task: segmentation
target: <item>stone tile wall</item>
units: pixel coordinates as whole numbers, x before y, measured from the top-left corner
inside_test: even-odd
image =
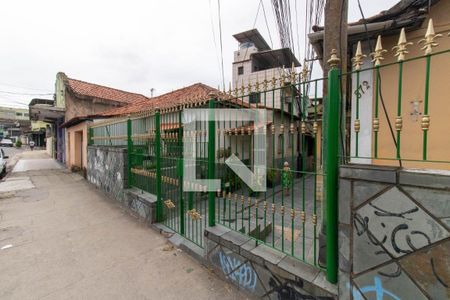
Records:
[[[390,167],[351,165],[340,167],[339,216],[339,295],[341,299],[450,299],[450,240],[449,236],[450,218],[450,175],[444,173],[407,170]]]
[[[241,289],[262,299],[337,299],[337,288],[326,281],[325,274],[316,267],[306,264],[292,257],[264,245],[258,244],[247,236],[219,225],[205,229],[205,253],[207,264],[226,280],[237,286]]]
[[[125,198],[124,190],[127,186],[127,150],[124,148],[101,146],[88,146],[88,162],[87,177],[88,181],[95,185],[116,200],[123,202]]]

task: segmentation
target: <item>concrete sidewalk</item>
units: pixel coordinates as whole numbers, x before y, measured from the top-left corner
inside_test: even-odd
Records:
[[[43,170],[11,173],[10,178],[28,176],[35,187],[30,189],[12,191],[0,193],[0,299],[184,299],[246,299],[244,295],[190,258],[187,254],[174,248],[167,243],[166,238],[139,222],[102,194],[78,175],[59,168],[59,170]]]

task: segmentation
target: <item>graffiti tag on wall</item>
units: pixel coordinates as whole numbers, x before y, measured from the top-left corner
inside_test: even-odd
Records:
[[[238,258],[227,255],[220,251],[219,256],[221,268],[225,276],[240,286],[254,292],[257,282],[257,275],[254,269],[250,265],[246,263],[242,263]]]
[[[368,294],[373,296],[369,298],[374,299],[381,300],[385,299],[400,300],[402,299],[396,295],[388,290],[384,289],[382,283],[381,279],[377,276],[375,276],[374,279],[374,284],[361,287],[359,290],[355,287],[354,286],[352,290],[353,298],[355,300],[362,300],[366,299],[363,295],[369,296],[368,295]],[[350,289],[351,288],[349,283],[347,283],[347,287]],[[374,298],[373,295],[374,295],[376,296]]]

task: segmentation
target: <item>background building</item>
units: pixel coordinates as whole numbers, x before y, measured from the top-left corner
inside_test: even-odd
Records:
[[[82,145],[86,143],[87,127],[82,128],[73,133],[66,130],[67,126],[73,124],[74,121],[84,117],[94,115],[110,109],[120,107],[130,103],[150,99],[143,95],[128,92],[104,86],[70,78],[64,72],[59,72],[56,76],[54,100],[38,99],[33,99],[30,103],[29,107],[32,120],[37,121],[44,121],[50,123],[46,130],[48,152],[59,161],[67,164],[70,168],[74,163],[73,156],[75,152],[69,150],[76,146],[76,153],[83,153]],[[80,168],[85,166],[77,163]],[[83,142],[82,136],[85,137]]]
[[[15,108],[7,107],[0,107],[0,139],[5,138],[9,138],[15,142],[20,139],[22,143],[28,143],[28,139],[26,134],[30,129],[30,122],[28,109]]]
[[[259,82],[262,90],[262,82],[267,79],[268,83],[268,88],[272,88],[272,79],[276,78],[276,86],[280,87],[280,79],[283,75],[287,75],[285,68],[289,71],[292,67],[300,67],[300,63],[289,48],[285,48],[272,50],[257,29],[253,29],[233,35],[233,36],[239,43],[239,48],[234,53],[234,59],[232,65],[232,88],[238,90],[239,95],[241,88],[245,89],[244,95],[247,95],[249,85],[254,85]],[[281,106],[279,94],[281,90],[276,90],[275,97],[269,93],[264,100],[259,92],[253,91],[250,97],[245,97],[244,101],[255,104],[259,104],[277,108]]]

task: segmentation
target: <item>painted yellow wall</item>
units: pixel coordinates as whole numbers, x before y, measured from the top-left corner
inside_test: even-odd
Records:
[[[49,123],[42,121],[31,121],[31,127],[32,131],[37,131],[41,129],[46,129],[47,125],[49,125]]]
[[[450,161],[450,95],[450,53],[432,56],[429,96],[429,113],[431,120],[428,136],[428,160],[443,160]],[[417,117],[412,116],[413,108],[411,101],[421,101],[419,105],[419,112],[423,113],[423,104],[425,89],[425,58],[415,61],[405,62],[403,70],[402,109],[403,127],[401,134],[401,156],[405,158],[422,159],[422,146],[423,132],[421,128],[421,114]],[[395,122],[397,110],[398,78],[398,64],[381,69],[382,93],[391,123],[395,130]],[[446,35],[450,30],[450,1],[441,1],[432,7],[430,14],[433,20],[436,33],[441,33],[444,37],[437,39],[439,46],[433,48],[433,52],[450,49],[450,38]],[[380,101],[379,107],[380,129],[379,133],[378,154],[380,158],[395,158],[395,148],[382,106]],[[424,55],[417,42],[424,37],[428,22],[428,18],[423,24],[421,29],[406,33],[407,41],[415,43],[408,47],[409,53],[405,58],[410,58]],[[382,38],[383,48],[388,50],[382,65],[397,61],[391,50],[397,43],[398,36]],[[403,161],[403,166],[409,168],[450,169],[450,164],[410,162]],[[397,161],[376,160],[372,163],[383,165],[398,165]]]
[[[66,134],[67,132],[66,139],[66,166],[69,168],[73,166],[79,166],[77,167],[87,168],[87,157],[88,135],[88,127],[87,129],[88,123],[84,122],[79,124],[78,124],[66,129]],[[79,136],[77,136],[77,132],[81,133],[82,139],[82,147],[80,150],[79,143]],[[81,149],[81,158],[82,156],[81,166],[78,158],[78,154]]]

